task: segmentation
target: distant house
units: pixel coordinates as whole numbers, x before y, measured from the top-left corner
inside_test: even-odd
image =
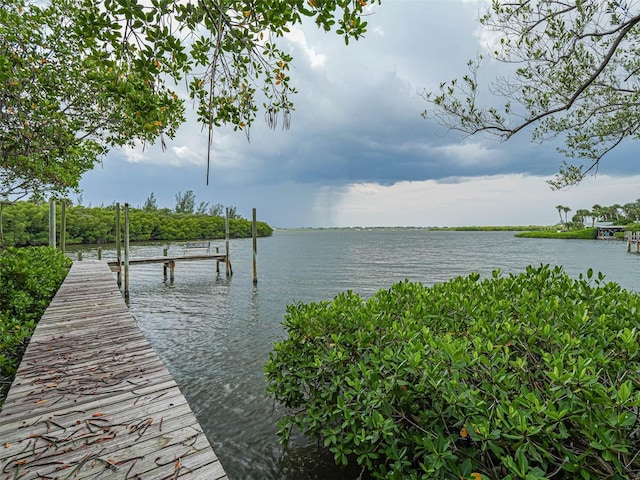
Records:
[[[613,225],[609,223],[597,223],[595,226],[597,230],[597,239],[602,240],[611,240],[615,239],[614,234],[617,232],[624,232],[626,227],[618,225]]]

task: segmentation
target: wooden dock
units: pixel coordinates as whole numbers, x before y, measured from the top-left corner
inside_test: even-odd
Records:
[[[626,231],[625,234],[625,239],[627,243],[627,252],[632,252],[632,247],[635,243],[635,252],[640,254],[640,232],[636,232]]]
[[[227,478],[224,470],[190,408],[175,382],[137,326],[125,303],[106,262],[87,261],[74,263],[66,279],[40,321],[24,356],[0,415],[0,479],[155,479],[215,480]]]
[[[216,261],[216,273],[220,273],[219,264],[224,263],[226,267],[226,272],[227,276],[232,275],[233,273],[230,260],[226,254],[215,253],[215,254],[189,254],[174,256],[161,256],[133,258],[128,259],[129,265],[142,264],[163,263],[163,273],[166,279],[168,270],[171,283],[174,281],[174,274],[176,262],[191,261],[195,261],[212,260]],[[107,262],[112,271],[118,273],[118,284],[121,283],[120,277],[122,270],[126,268],[123,263],[114,260]],[[128,294],[125,291],[125,296]]]

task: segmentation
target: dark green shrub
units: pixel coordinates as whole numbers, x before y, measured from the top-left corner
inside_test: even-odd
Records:
[[[58,251],[48,247],[29,248],[0,250],[0,405],[6,394],[17,369],[27,344],[39,320],[68,272],[71,260]]]
[[[503,277],[496,271],[491,278],[482,280],[475,274],[429,287],[405,280],[365,301],[351,291],[338,296],[331,302],[289,305],[284,323],[289,338],[275,345],[266,368],[269,394],[289,409],[279,424],[282,439],[286,444],[293,426],[318,439],[333,453],[337,464],[354,461],[370,470],[375,478],[400,479],[510,479],[637,478],[640,473],[640,344],[640,296],[591,275],[574,281],[560,267],[529,267],[522,274]]]

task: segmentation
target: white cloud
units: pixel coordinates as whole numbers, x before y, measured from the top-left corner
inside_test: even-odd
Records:
[[[384,29],[380,26],[379,25],[375,25],[370,29],[370,33],[376,35],[380,37],[384,37],[385,33]]]
[[[132,163],[137,163],[142,162],[147,160],[147,159],[142,150],[143,147],[141,142],[137,142],[137,146],[127,146],[120,148],[127,162]]]
[[[285,34],[285,38],[286,38],[293,43],[299,46],[310,64],[312,68],[319,68],[324,66],[326,61],[326,55],[318,53],[309,46],[304,32],[300,28],[293,27],[289,32]]]
[[[171,149],[175,155],[179,159],[184,160],[195,165],[205,165],[206,161],[198,152],[194,151],[191,147],[187,146],[173,146]]]
[[[331,211],[321,213],[324,219],[331,219],[331,226],[446,226],[483,225],[551,225],[557,222],[556,204],[568,205],[574,210],[581,208],[590,209],[593,204],[610,205],[617,203],[626,203],[636,198],[640,176],[621,178],[601,175],[596,178],[587,178],[581,186],[556,192],[550,190],[545,177],[529,176],[517,174],[461,178],[455,183],[442,183],[434,181],[402,182],[389,186],[367,183],[354,184],[332,191],[325,190],[319,195],[324,199],[315,206],[323,205]]]
[[[498,160],[496,150],[488,148],[487,145],[479,142],[468,142],[466,143],[454,144],[435,147],[434,151],[443,153],[447,157],[454,161],[457,165],[466,166],[489,165],[495,165]]]

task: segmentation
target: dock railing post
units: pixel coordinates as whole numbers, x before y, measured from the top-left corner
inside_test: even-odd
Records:
[[[129,297],[129,207],[128,203],[124,203],[124,219],[125,223],[124,228],[124,297],[127,301]]]
[[[122,286],[122,267],[121,236],[121,228],[120,221],[121,217],[120,210],[120,203],[116,203],[115,215],[115,234],[116,244],[117,266],[117,284],[119,288]]]
[[[252,208],[252,230],[253,252],[253,284],[257,284],[258,280],[257,275],[257,229],[256,212],[256,208]]]

